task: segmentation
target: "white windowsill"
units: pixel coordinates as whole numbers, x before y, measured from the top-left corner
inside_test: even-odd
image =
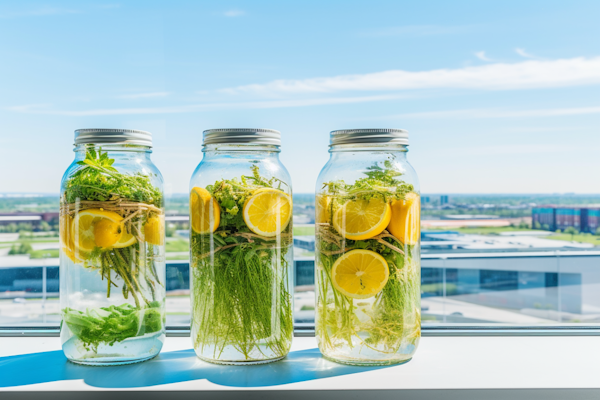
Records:
[[[55,337],[0,337],[0,399],[8,399],[17,392],[27,392],[38,397],[40,392],[68,392],[113,390],[122,391],[149,391],[156,393],[170,391],[169,398],[201,398],[197,392],[194,397],[186,397],[192,392],[210,391],[213,396],[219,393],[231,395],[249,391],[260,391],[262,399],[268,394],[281,398],[281,391],[293,391],[282,396],[288,399],[310,390],[311,398],[323,394],[327,399],[346,398],[342,390],[369,390],[360,397],[370,400],[392,396],[404,399],[486,399],[505,398],[530,400],[534,398],[559,399],[600,398],[600,384],[598,360],[600,353],[600,336],[485,337],[424,337],[413,360],[402,365],[372,369],[339,365],[322,359],[319,355],[314,338],[296,336],[290,357],[282,361],[258,367],[217,366],[199,361],[191,350],[190,337],[168,337],[162,352],[157,358],[143,363],[120,367],[84,367],[71,364],[55,353],[47,359],[55,365],[49,366],[57,378],[46,382],[6,387],[5,373],[30,366],[31,376],[25,379],[26,383],[40,382],[46,379],[44,373],[38,372],[40,358],[30,357],[4,358],[15,356],[60,350],[60,340]],[[148,392],[143,394],[145,399],[155,398]],[[60,398],[71,398],[68,394],[61,393]],[[175,357],[173,352],[186,351]],[[120,398],[116,392],[110,399]],[[119,384],[110,384],[116,380]]]

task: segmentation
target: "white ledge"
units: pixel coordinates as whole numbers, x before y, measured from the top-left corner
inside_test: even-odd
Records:
[[[296,336],[290,355],[280,362],[258,366],[222,366],[205,363],[195,357],[189,337],[168,337],[161,354],[154,359],[143,363],[117,367],[84,367],[67,362],[61,352],[59,339],[55,337],[0,337],[0,399],[40,398],[40,392],[45,392],[44,398],[81,398],[81,391],[89,392],[85,399],[103,395],[97,392],[112,391],[110,399],[140,397],[145,399],[164,398],[166,390],[171,398],[200,399],[201,391],[219,399],[242,395],[246,397],[288,399],[304,397],[335,399],[357,398],[358,393],[350,394],[346,391],[364,390],[360,397],[370,400],[393,397],[405,399],[529,399],[583,399],[600,398],[600,381],[596,362],[600,348],[600,336],[482,337],[455,337],[423,337],[414,359],[403,365],[373,368],[340,365],[321,358],[314,338]]]

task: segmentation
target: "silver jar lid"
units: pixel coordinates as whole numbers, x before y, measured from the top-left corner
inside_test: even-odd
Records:
[[[401,129],[349,129],[345,130],[338,130],[330,132],[330,146],[345,144],[386,144],[384,143],[407,145],[409,144],[409,136],[408,131]]]
[[[152,134],[149,132],[139,130],[123,129],[79,129],[75,131],[75,145],[82,144],[128,144],[152,147]]]
[[[281,134],[279,131],[268,129],[233,128],[231,129],[211,129],[203,131],[203,145],[214,144],[256,144],[281,146]]]

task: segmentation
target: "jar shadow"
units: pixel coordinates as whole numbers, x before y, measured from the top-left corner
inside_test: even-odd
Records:
[[[90,386],[101,388],[137,388],[199,380],[205,380],[218,385],[232,387],[267,387],[359,373],[389,367],[385,366],[368,367],[339,364],[324,359],[317,348],[291,352],[283,360],[270,364],[242,366],[216,365],[198,359],[192,348],[188,350],[160,353],[157,357],[145,362],[120,366],[93,367],[78,365],[67,361],[62,351],[55,351],[5,357],[0,358],[0,387],[10,387],[69,380],[82,380]]]

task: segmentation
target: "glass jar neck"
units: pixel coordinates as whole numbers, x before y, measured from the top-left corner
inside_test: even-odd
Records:
[[[272,145],[250,144],[209,144],[203,146],[204,157],[215,157],[223,155],[247,156],[266,157],[278,157],[281,151],[280,146]]]
[[[85,159],[87,151],[94,150],[98,154],[99,152],[108,153],[111,158],[119,157],[119,155],[130,158],[132,157],[138,159],[142,158],[149,159],[152,152],[152,148],[148,146],[125,144],[80,144],[74,146],[75,158],[78,159]]]
[[[331,157],[339,158],[350,157],[355,157],[357,153],[362,154],[376,153],[379,154],[394,154],[395,157],[399,159],[405,159],[408,151],[407,145],[395,144],[367,144],[363,143],[361,144],[341,144],[330,146],[329,151],[331,153]]]

